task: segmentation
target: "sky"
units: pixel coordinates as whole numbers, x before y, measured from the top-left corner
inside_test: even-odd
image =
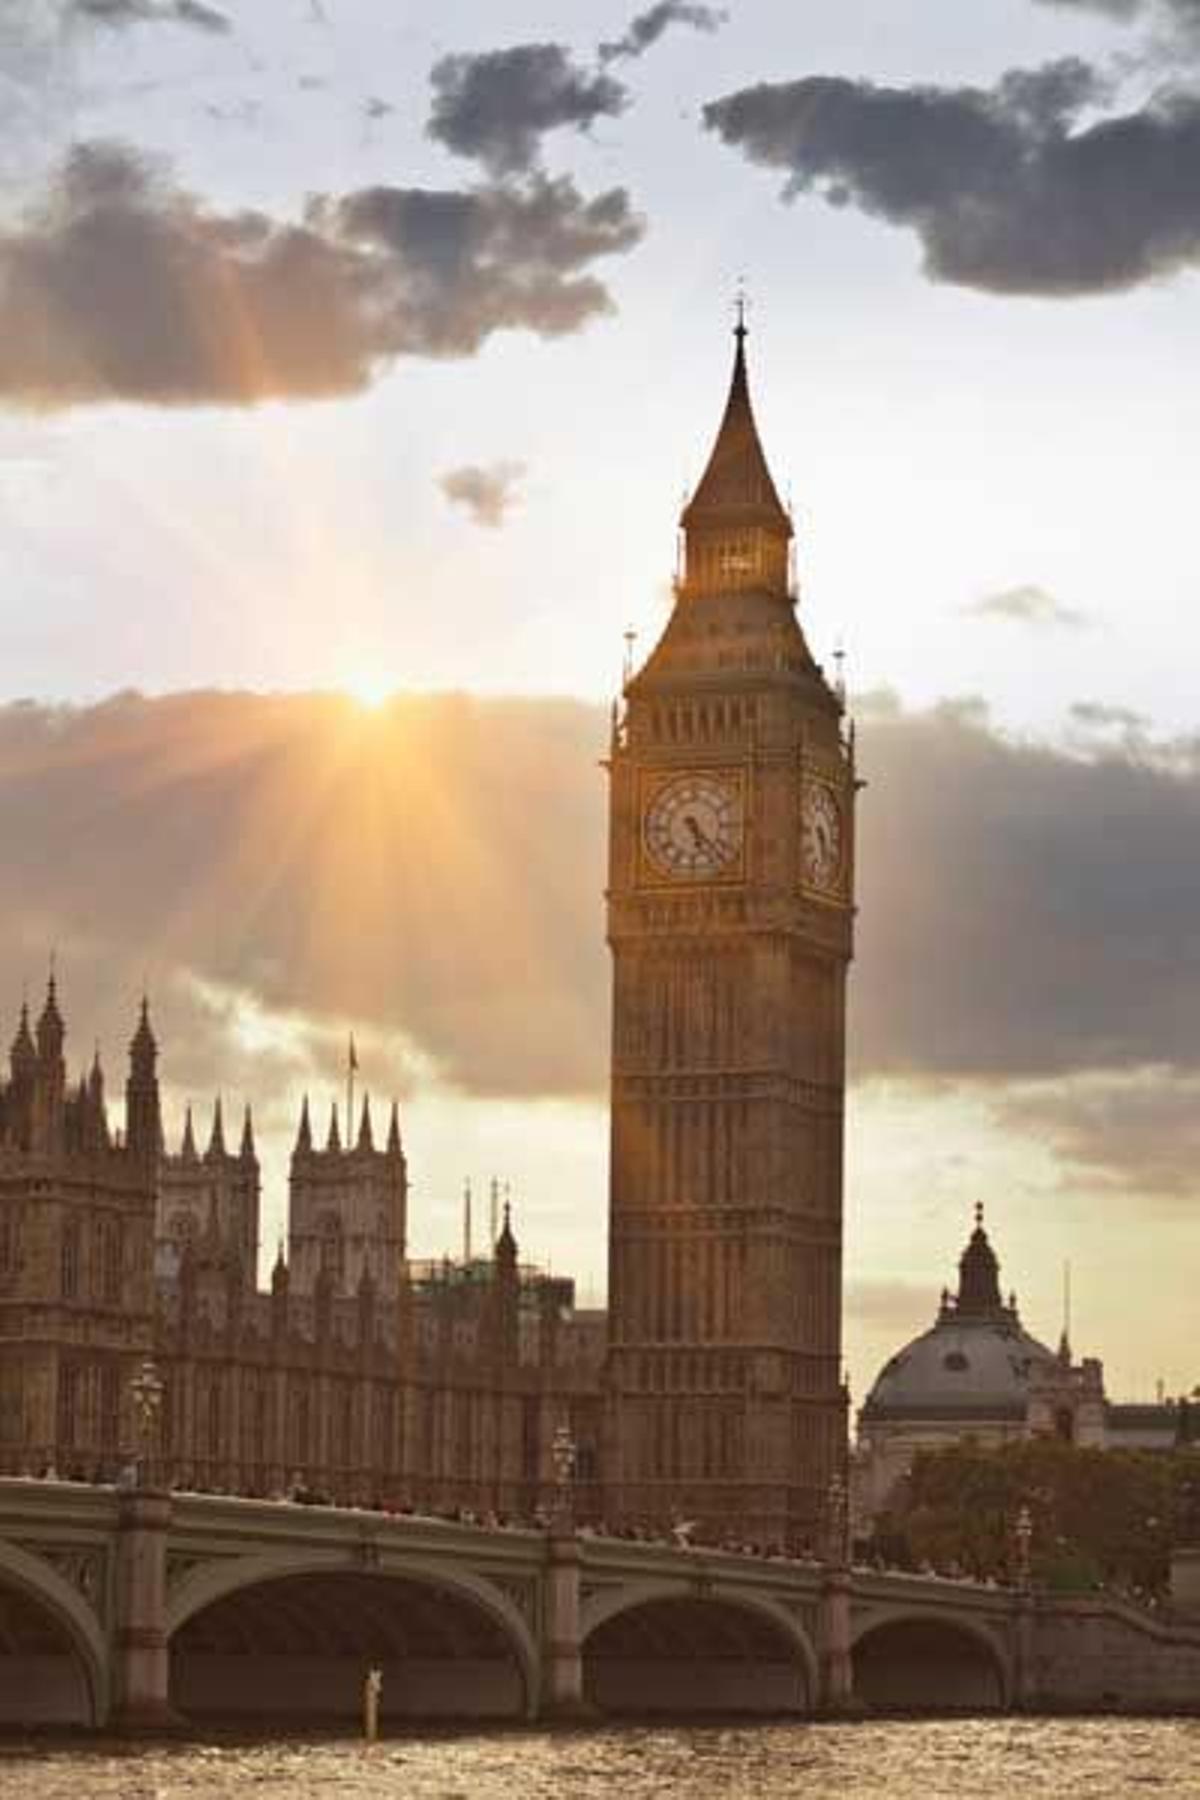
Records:
[[[170,1129],[187,1103],[254,1101],[266,1173],[264,1249],[273,1252],[299,1098],[334,1099],[352,1029],[367,1087],[403,1103],[416,1255],[456,1246],[463,1179],[511,1182],[523,1252],[604,1292],[608,991],[602,915],[605,723],[627,643],[644,655],[667,617],[680,499],[702,468],[728,380],[733,295],[745,284],[755,402],[770,461],[797,514],[802,622],[819,659],[843,649],[865,772],[847,1155],[847,1358],[857,1400],[890,1350],[930,1322],[980,1200],[1027,1325],[1056,1342],[1069,1258],[1076,1351],[1102,1356],[1118,1398],[1195,1385],[1196,1169],[1200,1164],[1200,739],[1196,734],[1195,355],[1200,345],[1200,6],[1181,0],[814,0],[634,5],[313,0],[5,0],[0,39],[0,1003],[38,989],[53,946],[76,1059],[100,1037],[114,1090],[143,982],[159,1024]]]

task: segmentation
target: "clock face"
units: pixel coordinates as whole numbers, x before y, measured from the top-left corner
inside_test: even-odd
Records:
[[[841,806],[834,789],[823,783],[812,783],[806,787],[802,802],[801,825],[801,851],[803,880],[808,886],[825,891],[835,890],[839,886],[844,860],[844,830]]]
[[[736,865],[742,843],[742,811],[739,791],[729,782],[706,773],[676,777],[657,791],[646,811],[644,823],[645,848],[650,859],[659,872],[673,878],[701,880],[731,873]]]

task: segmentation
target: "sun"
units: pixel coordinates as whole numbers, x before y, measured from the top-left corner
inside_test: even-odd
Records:
[[[344,676],[340,684],[343,690],[363,708],[374,711],[382,710],[394,693],[393,685],[384,672],[361,669]]]

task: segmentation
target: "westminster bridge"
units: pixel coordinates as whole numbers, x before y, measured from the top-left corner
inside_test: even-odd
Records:
[[[1179,1559],[1180,1606],[1156,1615],[1104,1595],[1082,1598],[573,1533],[570,1529],[489,1528],[418,1516],[52,1481],[0,1479],[0,1723],[143,1730],[240,1715],[303,1721],[358,1716],[367,1669],[381,1670],[383,1717],[510,1719],[705,1712],[834,1715],[852,1710],[1200,1710],[1200,1552]]]

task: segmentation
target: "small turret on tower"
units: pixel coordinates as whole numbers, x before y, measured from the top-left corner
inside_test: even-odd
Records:
[[[328,1136],[323,1150],[314,1148],[307,1096],[291,1161],[289,1207],[289,1265],[295,1293],[312,1296],[322,1272],[332,1280],[335,1297],[349,1299],[356,1294],[364,1273],[368,1273],[381,1302],[396,1299],[403,1279],[407,1209],[407,1170],[400,1137],[398,1109],[393,1105],[385,1149],[376,1148],[369,1096],[364,1096],[356,1134],[352,1117],[347,1119],[347,1142],[343,1144],[338,1103],[332,1103]]]
[[[245,1106],[239,1157],[243,1162],[257,1162],[251,1105],[247,1102]]]
[[[161,1154],[163,1144],[160,1095],[157,1074],[157,1044],[150,1024],[148,999],[143,995],[137,1028],[130,1044],[129,1075],[126,1088],[126,1144],[131,1154],[149,1163],[155,1162]]]

